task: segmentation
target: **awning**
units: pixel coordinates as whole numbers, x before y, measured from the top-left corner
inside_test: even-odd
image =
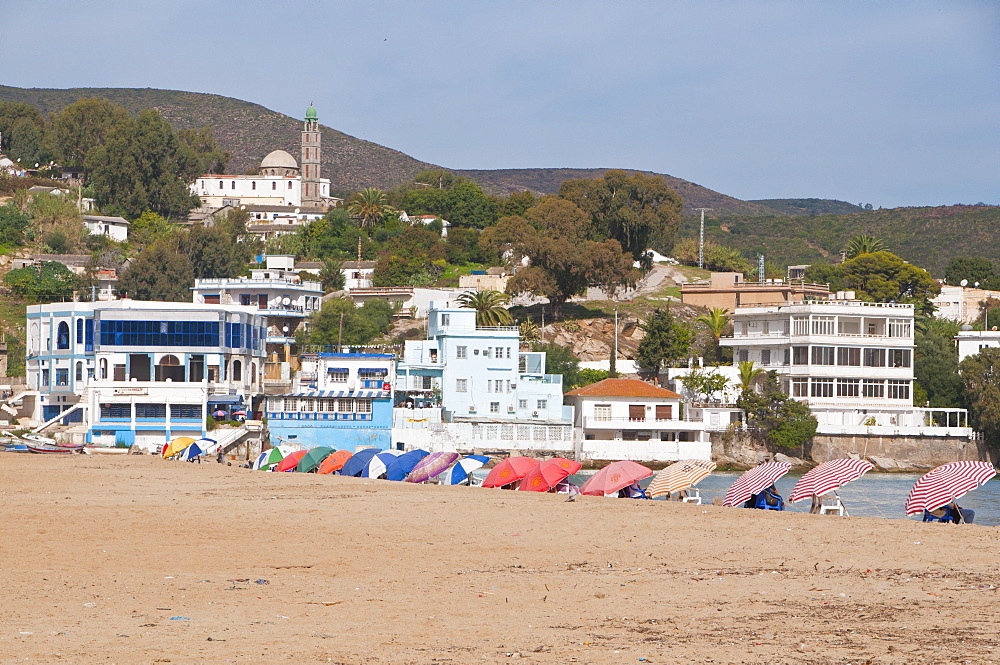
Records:
[[[243,403],[243,395],[210,395],[207,400],[207,404],[236,404]]]
[[[388,368],[359,368],[359,374],[373,375],[380,376],[384,376],[388,374]]]
[[[328,373],[348,373],[350,369],[346,368],[329,368],[327,369]]]
[[[320,398],[388,398],[390,395],[389,391],[377,390],[365,390],[323,391],[315,391],[283,394],[281,395],[273,395],[270,397]]]

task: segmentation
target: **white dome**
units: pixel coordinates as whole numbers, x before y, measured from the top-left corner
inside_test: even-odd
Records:
[[[262,161],[260,165],[261,168],[287,168],[298,169],[297,161],[287,152],[283,150],[275,150],[268,154]]]

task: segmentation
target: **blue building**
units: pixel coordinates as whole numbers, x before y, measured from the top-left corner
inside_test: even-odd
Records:
[[[300,356],[301,368],[297,375],[295,387],[288,394],[268,396],[266,414],[272,443],[308,448],[323,445],[338,449],[353,450],[364,447],[388,448],[392,446],[391,435],[393,415],[393,389],[392,380],[395,374],[396,355],[380,353],[319,353]]]

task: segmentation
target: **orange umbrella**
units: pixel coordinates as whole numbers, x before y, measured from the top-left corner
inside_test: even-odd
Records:
[[[332,453],[322,460],[317,470],[317,474],[330,474],[342,468],[343,466],[353,455],[350,451],[344,450],[337,450]]]
[[[502,461],[493,468],[483,482],[482,486],[489,488],[502,487],[512,483],[525,477],[525,475],[535,467],[539,465],[539,461],[533,458],[522,456],[513,456]]]
[[[274,471],[279,472],[294,471],[302,457],[304,457],[308,452],[308,450],[298,450],[300,451],[295,451],[286,456],[274,467]]]
[[[530,470],[525,476],[518,489],[523,491],[546,492],[569,476],[579,471],[582,465],[578,462],[559,457],[542,462]]]
[[[635,462],[625,460],[613,462],[601,469],[588,479],[580,489],[581,493],[585,495],[604,496],[610,495],[644,478],[651,476],[653,472],[648,468]]]

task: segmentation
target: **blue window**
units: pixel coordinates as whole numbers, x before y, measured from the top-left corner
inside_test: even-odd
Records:
[[[117,418],[131,419],[131,405],[128,403],[111,403],[109,404],[102,404],[100,408],[101,412],[100,414],[102,419]]]
[[[137,346],[170,347],[182,346],[205,347],[218,345],[219,325],[218,321],[133,321],[101,320],[100,325],[100,345],[105,346]]]
[[[242,345],[242,326],[238,323],[226,323],[226,346],[230,348],[240,348]]]
[[[56,376],[56,386],[67,386],[69,383],[69,372],[68,368],[57,368],[55,376]]]
[[[70,333],[68,324],[64,321],[59,323],[57,331],[57,349],[69,349],[70,343]]]
[[[84,323],[85,329],[85,351],[90,352],[94,351],[94,319],[85,319]]]
[[[76,319],[76,344],[83,344],[83,319]]]
[[[202,419],[202,407],[198,405],[175,404],[170,406],[172,419]]]
[[[136,404],[136,418],[154,419],[161,420],[165,419],[166,415],[166,405],[164,404],[146,403],[148,404]]]

